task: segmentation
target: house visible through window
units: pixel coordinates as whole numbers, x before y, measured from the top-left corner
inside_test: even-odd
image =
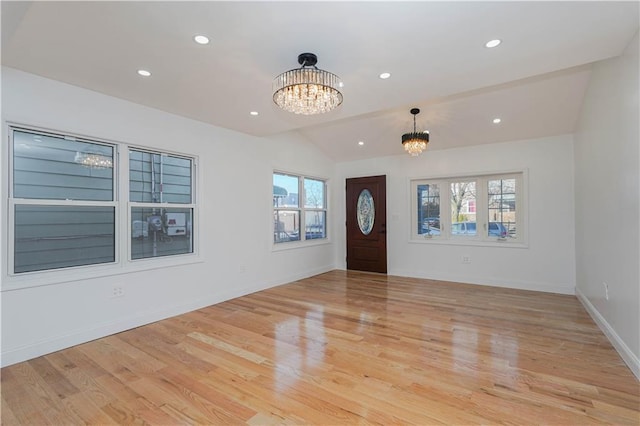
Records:
[[[131,259],[137,259],[191,253],[193,249],[192,231],[193,215],[192,194],[192,159],[157,153],[131,149],[129,153],[129,186],[131,229]]]
[[[118,242],[128,228],[122,215],[118,182],[129,177],[129,204],[130,232],[128,232],[130,259],[194,253],[193,229],[195,206],[193,196],[193,158],[132,149],[119,150],[129,161],[129,170],[123,170],[117,156],[118,148],[127,148],[124,144],[109,143],[28,129],[10,127],[11,142],[9,215],[10,251],[9,271],[13,274],[53,270],[81,266],[118,263]]]
[[[280,243],[292,241],[323,239],[327,237],[327,227],[326,184],[324,180],[296,175],[275,172],[273,176],[273,223],[274,243]]]
[[[523,181],[524,173],[509,173],[511,174],[456,178],[413,180],[411,186],[413,194],[412,201],[412,240],[455,241],[459,243],[478,241],[483,242],[525,242],[525,212],[523,205],[525,198]],[[449,210],[441,215],[440,202],[443,195],[448,198]],[[440,188],[448,188],[448,194],[441,194]]]
[[[115,231],[116,215],[114,199],[114,146],[61,136],[15,129],[13,133],[12,180],[10,211],[13,221],[13,272],[20,273],[94,264],[115,262]]]

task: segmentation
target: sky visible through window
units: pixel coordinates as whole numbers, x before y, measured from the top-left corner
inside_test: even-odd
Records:
[[[273,174],[273,184],[286,189],[288,194],[294,193],[297,194],[298,192],[298,178],[294,176],[277,174]]]
[[[286,175],[274,173],[273,176],[273,185],[275,185],[286,189],[289,194],[297,194],[299,190],[298,187],[298,177],[296,176]],[[317,191],[322,191],[323,182],[320,180],[315,180],[307,179],[306,184],[308,189],[314,189]]]

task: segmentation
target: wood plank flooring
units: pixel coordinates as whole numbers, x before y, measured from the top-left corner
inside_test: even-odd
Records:
[[[579,425],[640,423],[640,385],[575,297],[345,271],[334,271],[243,297],[1,369],[2,424],[44,425],[107,424],[247,424],[252,425],[293,424],[417,424],[421,425],[524,424]]]

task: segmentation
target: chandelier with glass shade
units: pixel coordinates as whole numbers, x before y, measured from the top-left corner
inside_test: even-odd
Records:
[[[312,53],[303,53],[298,56],[298,62],[302,67],[287,71],[277,76],[273,83],[273,101],[283,110],[297,114],[312,115],[328,112],[338,107],[343,101],[343,96],[340,90],[342,83],[338,75],[316,68],[317,56]]]
[[[102,154],[88,151],[75,152],[74,162],[90,168],[100,169],[113,168],[112,158]]]
[[[404,148],[407,153],[414,157],[420,155],[422,151],[426,150],[429,139],[429,135],[428,131],[422,132],[416,132],[416,115],[420,113],[420,109],[416,108],[412,108],[410,112],[413,116],[413,132],[402,134],[402,144]]]

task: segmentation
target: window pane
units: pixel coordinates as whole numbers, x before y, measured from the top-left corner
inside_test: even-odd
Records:
[[[294,210],[274,210],[274,242],[277,243],[289,241],[296,241],[300,240],[300,211]]]
[[[132,259],[136,259],[193,253],[192,235],[193,209],[187,208],[144,208],[132,207],[131,212],[132,221],[131,226],[131,247]]]
[[[176,203],[190,204],[192,200],[192,160],[170,155],[131,150],[129,154],[130,194],[130,202]]]
[[[65,139],[61,137],[37,134],[14,130],[13,135],[13,193],[14,198],[36,199],[113,201],[113,147],[99,144]]]
[[[304,208],[317,208],[321,209],[324,208],[325,201],[325,186],[323,181],[305,178],[304,181],[305,201]]]
[[[516,178],[488,180],[488,208],[489,226],[488,235],[502,238],[509,237],[515,238],[517,234],[516,213]]]
[[[450,186],[451,194],[451,235],[476,235],[476,215],[475,211],[476,199],[476,185],[475,181],[461,181],[457,182],[452,182]]]
[[[436,235],[440,235],[440,189],[438,184],[424,184],[422,185],[417,185],[417,204],[418,208],[417,215],[417,224],[418,234]]]
[[[115,262],[115,207],[74,206],[51,206],[15,205],[15,244],[14,269],[16,273],[53,269],[84,265]]]
[[[274,207],[299,207],[298,192],[299,194],[299,178],[295,176],[273,173],[273,199]]]
[[[305,211],[305,239],[317,239],[326,238],[326,211]]]

